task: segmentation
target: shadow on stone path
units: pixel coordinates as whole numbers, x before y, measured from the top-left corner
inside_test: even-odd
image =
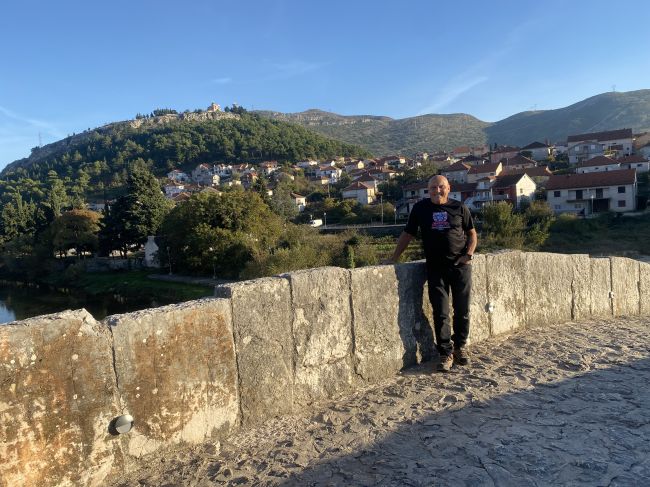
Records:
[[[173,458],[162,457],[115,485],[265,485],[306,486],[310,485],[513,486],[579,485],[596,486],[650,485],[650,319],[633,318],[558,325],[536,330],[522,330],[517,334],[484,342],[473,347],[473,365],[444,374],[432,374],[431,363],[407,370],[398,377],[321,406],[313,415],[284,418],[268,422],[264,426],[237,434],[222,445],[209,444],[176,451]]]

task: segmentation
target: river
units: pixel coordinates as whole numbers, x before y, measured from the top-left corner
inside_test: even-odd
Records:
[[[85,295],[76,291],[72,294],[55,291],[42,287],[22,287],[0,282],[0,324],[70,309],[86,308],[98,321],[111,314],[123,313],[161,305],[153,300],[148,301],[136,300],[125,300],[113,295]]]

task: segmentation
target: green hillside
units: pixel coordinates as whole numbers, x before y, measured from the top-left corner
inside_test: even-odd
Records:
[[[317,132],[342,141],[359,145],[378,155],[399,153],[412,156],[417,152],[449,151],[455,147],[467,145],[477,146],[486,142],[522,146],[532,142],[548,140],[554,142],[566,140],[567,135],[631,127],[635,132],[650,130],[650,89],[619,93],[603,93],[561,109],[522,112],[493,123],[484,122],[470,115],[462,114],[438,115],[425,115],[395,120],[389,117],[373,116],[346,116],[315,110],[291,114],[275,112],[257,112],[264,117],[296,123]]]
[[[35,193],[43,183],[54,176],[60,178],[68,185],[76,185],[76,192],[83,192],[121,188],[125,184],[129,165],[136,161],[142,161],[159,177],[173,169],[190,170],[200,163],[234,162],[260,162],[264,160],[276,160],[280,162],[293,162],[309,158],[324,159],[340,155],[362,157],[371,156],[367,150],[325,137],[297,125],[268,119],[242,111],[242,113],[224,113],[213,119],[205,114],[189,117],[173,114],[113,124],[67,138],[34,151],[30,157],[10,164],[0,174],[0,193],[13,190],[17,183],[21,188],[32,187]]]

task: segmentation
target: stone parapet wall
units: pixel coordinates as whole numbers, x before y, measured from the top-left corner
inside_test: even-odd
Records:
[[[31,485],[99,485],[115,473],[132,470],[142,456],[178,443],[198,443],[210,438],[225,438],[234,430],[310,407],[316,402],[336,397],[360,385],[381,380],[432,356],[433,336],[424,262],[346,270],[332,267],[299,271],[284,275],[226,285],[216,288],[217,297],[109,317],[100,323],[84,310],[62,312],[0,326],[0,459],[0,486]],[[472,324],[471,343],[521,328],[600,317],[650,314],[650,265],[625,258],[590,258],[585,255],[507,252],[476,256],[473,262]],[[128,434],[114,435],[108,430],[112,420],[123,413],[134,416],[134,427]]]

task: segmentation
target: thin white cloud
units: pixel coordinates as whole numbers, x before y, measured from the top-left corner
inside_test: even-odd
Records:
[[[461,77],[453,79],[445,85],[440,93],[436,97],[431,104],[422,109],[417,115],[420,115],[437,112],[447,106],[461,95],[478,85],[488,80],[488,76],[481,76],[474,78],[463,79],[461,75]]]
[[[61,138],[65,135],[57,129],[54,125],[48,122],[23,116],[20,115],[0,105],[0,114],[1,114],[10,119],[23,125],[43,130],[54,137]],[[6,124],[3,124],[3,129],[7,130]]]
[[[268,63],[269,73],[263,78],[266,80],[282,80],[304,75],[322,69],[330,63],[318,62],[310,62],[298,60],[292,60],[292,61],[281,63]]]
[[[222,85],[231,83],[233,81],[232,78],[228,77],[222,77],[220,78],[216,78],[211,80],[212,83],[214,84],[218,84]]]

